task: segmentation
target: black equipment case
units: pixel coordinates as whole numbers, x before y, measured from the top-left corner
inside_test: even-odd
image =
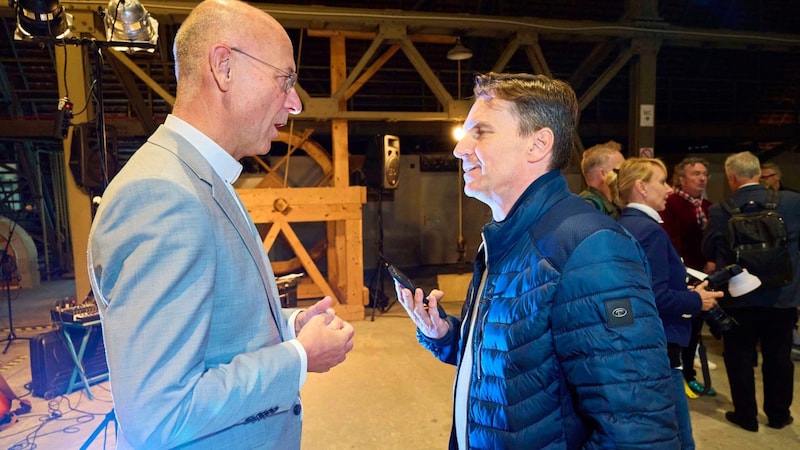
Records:
[[[31,390],[34,396],[48,399],[66,393],[75,365],[62,330],[55,330],[38,335],[30,340],[30,348],[31,372],[32,377]],[[95,328],[87,342],[82,361],[88,380],[108,373],[101,330],[99,325],[91,325]],[[77,354],[79,350],[83,336],[89,330],[80,328],[67,330]],[[84,387],[79,375],[77,374],[73,390]]]

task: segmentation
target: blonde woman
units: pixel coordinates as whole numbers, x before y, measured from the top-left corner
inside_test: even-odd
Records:
[[[667,352],[672,370],[682,449],[694,449],[687,399],[684,393],[681,352],[689,341],[692,317],[714,306],[723,293],[704,290],[706,282],[693,289],[686,285],[686,270],[667,233],[660,224],[662,220],[657,212],[665,208],[667,198],[673,191],[667,181],[667,169],[659,159],[643,158],[631,158],[622,163],[619,169],[608,174],[606,180],[616,203],[622,208],[620,222],[639,242],[647,255],[650,267],[652,285],[659,314],[663,324],[667,340]]]

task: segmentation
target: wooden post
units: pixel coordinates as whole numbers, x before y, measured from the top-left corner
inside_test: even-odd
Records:
[[[73,262],[73,268],[76,289],[75,298],[81,301],[91,289],[87,268],[87,257],[88,239],[92,218],[92,204],[88,194],[77,185],[69,167],[73,134],[71,127],[68,136],[63,142],[64,156],[65,184]],[[66,45],[58,48],[54,52],[56,59],[56,72],[60,97],[68,95],[82,111],[73,118],[72,122],[77,124],[87,122],[93,115],[93,109],[90,99],[89,88],[89,63],[85,46]],[[74,11],[74,24],[82,30],[93,31],[94,12]],[[83,101],[89,102],[83,110]],[[58,99],[53,99],[54,105]]]

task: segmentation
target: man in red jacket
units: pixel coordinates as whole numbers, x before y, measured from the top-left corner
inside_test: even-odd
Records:
[[[714,263],[707,261],[701,252],[701,245],[704,229],[707,223],[708,212],[711,202],[703,197],[709,177],[709,164],[706,160],[696,157],[686,157],[674,167],[674,193],[667,198],[666,208],[659,213],[664,221],[663,225],[669,236],[673,245],[687,266],[710,274],[715,270]],[[716,395],[715,391],[709,387],[707,393],[704,386],[696,380],[696,373],[694,362],[702,325],[702,317],[694,318],[690,342],[684,349],[682,357],[684,377],[690,390],[696,394]]]

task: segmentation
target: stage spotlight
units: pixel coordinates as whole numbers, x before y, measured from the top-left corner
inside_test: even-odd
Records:
[[[111,42],[118,43],[129,42],[133,44],[150,44],[148,45],[133,45],[129,46],[121,45],[111,46],[115,50],[132,52],[142,50],[154,52],[158,36],[158,21],[152,17],[139,0],[110,0],[105,13],[106,40]]]
[[[11,0],[9,3],[15,10],[17,24],[14,35],[14,40],[23,40],[35,38],[52,38],[61,39],[69,36],[72,25],[72,16],[66,13],[58,0]]]

